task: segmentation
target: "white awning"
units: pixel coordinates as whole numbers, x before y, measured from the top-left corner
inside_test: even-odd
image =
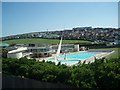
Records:
[[[28,47],[23,47],[19,48],[15,50],[10,51],[7,53],[16,53],[21,52],[28,49],[26,48]]]

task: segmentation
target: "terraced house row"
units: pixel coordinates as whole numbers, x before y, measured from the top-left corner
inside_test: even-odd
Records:
[[[119,40],[120,34],[120,28],[100,28],[84,27],[76,27],[78,28],[74,28],[70,30],[52,31],[48,31],[48,30],[45,32],[36,32],[32,33],[22,34],[11,36],[1,38],[1,40],[4,40],[2,41],[7,40],[15,39],[30,38],[53,38],[57,39],[61,37],[61,36],[65,39],[76,39],[80,40],[78,39],[82,40],[80,39],[87,40],[96,41],[100,40],[102,42],[106,41],[111,42],[115,42],[116,44],[120,44],[120,38]]]

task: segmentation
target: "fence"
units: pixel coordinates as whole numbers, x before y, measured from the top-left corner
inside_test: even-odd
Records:
[[[39,81],[31,79],[26,78],[22,79],[24,78],[18,78],[17,76],[13,76],[4,74],[2,74],[2,87],[3,89],[8,88],[74,88],[74,87],[67,85],[59,83],[52,83]]]
[[[96,45],[98,44],[94,45],[84,45],[82,46],[89,47],[89,49],[93,49],[106,48],[119,48],[120,46],[120,45],[110,46],[106,46],[105,44],[101,45]]]

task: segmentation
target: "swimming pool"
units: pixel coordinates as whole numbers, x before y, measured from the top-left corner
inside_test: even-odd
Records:
[[[98,54],[101,54],[99,53],[88,52],[85,52],[81,53],[77,53],[64,55],[57,57],[60,58],[64,59],[66,57],[68,59],[87,59]]]
[[[0,47],[3,46],[8,47],[10,45],[6,43],[0,43]]]
[[[74,47],[70,46],[63,46],[60,48],[65,49],[70,49]],[[58,47],[54,47],[51,49],[58,49]]]
[[[57,61],[60,62],[62,63],[60,64],[65,64],[69,65],[78,63],[80,59],[81,60],[84,60],[94,56],[98,54],[101,54],[99,53],[88,52],[84,52],[82,53],[77,53],[64,55],[59,56]],[[51,58],[45,61],[50,61],[54,62],[54,58]],[[70,59],[68,60],[64,60],[65,59],[63,58]],[[62,59],[63,59],[63,60],[59,60]]]

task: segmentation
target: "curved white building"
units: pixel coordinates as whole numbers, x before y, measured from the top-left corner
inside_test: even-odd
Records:
[[[40,53],[44,56],[49,56],[49,55],[52,51],[52,47],[48,45],[32,44],[26,44],[26,46],[22,47],[18,47],[18,49],[10,51],[7,53],[7,57],[10,58],[18,58],[18,59],[23,57],[28,56],[32,54],[37,54],[35,53],[40,54]]]
[[[18,52],[14,53],[8,53],[7,56],[9,58],[17,58],[18,59],[22,57],[22,55],[23,57],[22,52]]]
[[[10,51],[7,53],[7,57],[10,58],[18,58],[18,59],[23,57],[23,51],[27,50],[27,48],[25,46],[24,48],[22,47],[20,48],[19,48],[15,50]]]

